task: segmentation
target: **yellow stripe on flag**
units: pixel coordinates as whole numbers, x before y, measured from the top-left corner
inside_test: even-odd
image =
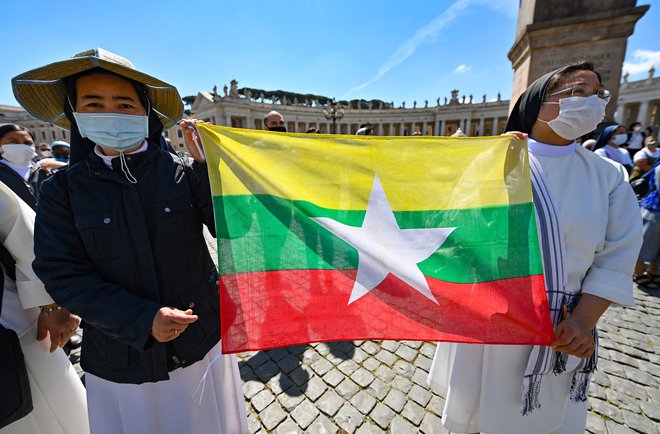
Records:
[[[531,189],[526,141],[510,136],[462,138],[423,136],[419,137],[390,137],[279,133],[197,124],[206,152],[212,185],[221,187],[221,195],[269,194],[286,199],[308,201],[325,208],[348,210],[362,210],[366,208],[375,173],[377,173],[393,211],[407,211],[460,209],[519,204],[531,202]]]

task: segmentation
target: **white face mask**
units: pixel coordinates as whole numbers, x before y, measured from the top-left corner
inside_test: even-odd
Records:
[[[0,147],[2,150],[2,158],[6,160],[11,163],[19,165],[26,165],[37,155],[33,147],[29,145],[19,144],[5,144]]]
[[[627,141],[627,134],[616,134],[618,135],[614,135],[611,140],[617,145],[619,146],[623,144]]]
[[[543,104],[559,104],[560,109],[557,117],[550,121],[539,120],[548,124],[553,131],[562,138],[568,140],[573,140],[586,134],[596,129],[597,125],[601,122],[605,114],[605,110],[608,100],[600,98],[596,95],[586,97],[569,97],[560,99],[559,102],[546,102]]]

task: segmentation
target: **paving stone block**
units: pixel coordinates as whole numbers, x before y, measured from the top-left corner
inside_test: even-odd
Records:
[[[425,413],[424,417],[420,426],[420,432],[424,434],[447,434],[450,432],[444,428],[441,422],[441,418],[431,413]]]
[[[345,378],[335,389],[338,394],[347,400],[353,397],[361,388],[349,378]]]
[[[647,372],[644,372],[638,369],[626,369],[626,377],[630,380],[638,384],[649,387],[658,387],[658,381],[655,375]],[[658,372],[656,370],[656,375]]]
[[[385,430],[389,425],[391,421],[395,416],[395,412],[387,406],[382,403],[377,403],[376,407],[373,410],[370,415],[371,419],[382,429]]]
[[[386,395],[389,388],[382,380],[376,379],[368,387],[367,391],[379,401],[383,399]]]
[[[260,419],[263,425],[267,431],[271,431],[288,416],[282,408],[277,401],[275,401],[259,413]]]
[[[301,366],[301,362],[298,358],[291,354],[287,354],[282,360],[280,360],[277,364],[281,371],[288,373],[292,372],[292,371]]]
[[[385,365],[380,365],[376,370],[374,373],[375,376],[381,380],[386,383],[389,383],[394,380],[394,379],[396,375],[394,370],[390,368]]]
[[[424,371],[429,372],[432,364],[432,359],[429,358],[423,355],[419,355],[415,361],[414,364],[415,366],[423,369]]]
[[[384,340],[386,341],[381,341],[381,348],[382,348],[393,353],[400,347],[400,342],[398,341]]]
[[[290,418],[287,418],[275,429],[274,434],[302,434],[303,432],[299,426]]]
[[[365,388],[376,378],[370,372],[363,368],[360,368],[351,375],[351,379],[357,383],[360,387]]]
[[[289,388],[294,385],[293,381],[291,380],[289,376],[283,373],[281,373],[274,377],[269,380],[267,384],[270,389],[274,394],[278,395]]]
[[[636,412],[632,412],[627,410],[622,410],[623,418],[627,426],[639,432],[644,433],[658,433],[658,425],[646,417]]]
[[[397,359],[395,355],[388,351],[384,349],[377,353],[375,357],[380,361],[385,364],[389,366],[391,366],[395,363]]]
[[[418,432],[415,426],[408,421],[401,417],[402,416],[397,415],[392,419],[390,427],[390,431],[393,433],[402,434],[415,434]]]
[[[391,389],[387,396],[383,401],[387,405],[393,410],[398,413],[402,410],[407,400],[405,394],[400,391],[396,389]]]
[[[606,397],[608,402],[612,404],[621,409],[625,409],[631,411],[640,410],[639,401],[636,399],[632,399],[628,395],[613,389],[606,389]]]
[[[254,369],[258,368],[259,367],[263,364],[269,361],[269,357],[268,356],[265,352],[261,351],[250,357],[245,361],[247,365],[248,365]]]
[[[412,362],[417,356],[418,355],[418,351],[406,345],[401,345],[395,352],[396,355],[408,362]]]
[[[592,382],[590,385],[589,390],[589,396],[595,398],[602,399],[600,400],[605,400],[607,399],[606,395],[606,391],[607,389],[600,385],[596,383]]]
[[[423,343],[420,349],[420,353],[429,358],[432,359],[434,356],[436,348],[436,344],[426,342],[424,343]]]
[[[302,363],[307,365],[321,359],[321,356],[315,350],[313,347],[308,347],[303,354],[301,359]]]
[[[355,361],[351,360],[346,360],[336,366],[340,371],[346,375],[350,375],[358,369],[359,369],[359,366]]]
[[[320,355],[325,357],[326,356],[330,353],[330,349],[328,347],[326,343],[318,343],[320,344],[316,344],[315,349]]]
[[[242,380],[244,381],[248,381],[253,380],[257,378],[256,375],[251,367],[243,362],[239,362],[239,372]],[[79,364],[75,365],[77,372],[82,371]]]
[[[355,434],[382,434],[383,430],[378,427],[378,426],[371,423],[371,421],[365,421],[358,429]]]
[[[359,348],[355,348],[353,355],[351,359],[357,363],[362,364],[366,359],[370,357],[365,351]]]
[[[623,418],[619,409],[613,405],[605,401],[597,399],[594,399],[589,402],[594,412],[607,418],[618,423],[624,423]]]
[[[367,354],[373,355],[377,353],[380,349],[379,345],[372,341],[365,341],[361,346],[360,348],[364,350]]]
[[[368,358],[362,362],[362,366],[366,369],[371,372],[375,371],[381,364],[381,362],[372,357]]]
[[[409,392],[413,386],[412,382],[406,378],[399,376],[397,376],[392,382],[391,384],[393,388],[395,388],[399,390],[405,394]]]
[[[416,403],[410,400],[406,402],[406,403],[401,413],[401,417],[402,416],[413,424],[418,427],[421,422],[425,413],[424,408]]]
[[[307,387],[304,393],[312,401],[316,401],[327,389],[327,385],[317,376],[313,376],[307,383]]]
[[[603,417],[596,415],[590,412],[587,416],[587,423],[586,427],[588,431],[594,434],[601,434],[606,432],[605,424],[605,420]]]
[[[414,383],[423,387],[426,388],[428,387],[428,372],[424,371],[423,369],[417,368],[414,372],[411,378],[411,379]]]
[[[247,381],[243,383],[242,388],[244,397],[249,400],[258,393],[264,389],[263,383],[256,381]]]
[[[302,391],[298,387],[294,385],[286,391],[278,395],[277,398],[280,403],[285,410],[289,412],[293,411],[305,398]]]
[[[432,394],[428,390],[415,384],[408,394],[408,397],[416,402],[424,408],[428,403],[432,397]]]
[[[401,343],[410,347],[417,350],[421,348],[424,343],[424,341],[400,341]]]
[[[413,373],[415,368],[412,364],[403,360],[398,360],[394,365],[394,369],[397,374],[404,377],[408,377],[412,376]]]
[[[605,420],[606,429],[608,434],[637,434],[635,431],[618,422],[610,420]]]
[[[310,433],[319,434],[338,434],[339,429],[329,418],[322,414],[320,414],[308,428],[306,432]]]
[[[273,361],[278,362],[287,356],[290,353],[284,348],[278,348],[266,351],[267,354]]]
[[[651,402],[647,401],[640,404],[640,408],[645,416],[656,422],[660,422],[660,403],[656,401],[657,402]]]
[[[339,371],[338,370],[333,368],[332,370],[328,372],[322,377],[324,381],[328,384],[333,387],[335,387],[344,379],[344,375]]]
[[[363,415],[354,407],[349,403],[345,403],[341,408],[334,417],[334,420],[337,425],[345,431],[350,434],[354,433],[363,421]]]
[[[372,396],[366,391],[362,390],[352,397],[350,401],[353,406],[359,410],[362,414],[366,415],[373,409],[376,404],[376,399]]]
[[[275,400],[275,396],[271,392],[267,390],[263,390],[255,395],[250,401],[253,406],[257,412],[260,412]]]
[[[288,375],[293,382],[295,384],[302,388],[304,384],[306,384],[311,377],[310,373],[304,368],[299,366],[288,374]]]
[[[441,417],[444,409],[445,401],[440,396],[434,395],[431,399],[426,407],[426,410],[430,411],[437,415]]]
[[[255,413],[248,412],[247,420],[248,430],[250,433],[254,433],[258,432],[261,428],[261,425]]]
[[[314,372],[320,376],[322,376],[329,371],[335,366],[324,358],[320,358],[320,359],[311,364],[311,367]]]
[[[293,418],[302,429],[306,429],[319,415],[319,410],[308,400],[303,400],[296,408],[291,411],[291,415]]]
[[[332,390],[328,390],[316,402],[316,407],[328,416],[332,417],[339,409],[344,404],[345,400],[339,396],[336,392]]]
[[[275,363],[269,360],[257,368],[255,372],[257,376],[263,383],[267,383],[270,379],[276,376],[279,372],[279,368]]]
[[[641,400],[646,400],[647,395],[644,387],[641,387],[637,384],[629,380],[616,377],[609,377],[612,385],[611,389],[612,389],[638,399]]]

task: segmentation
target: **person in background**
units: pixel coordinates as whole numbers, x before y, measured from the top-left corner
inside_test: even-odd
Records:
[[[0,181],[6,185],[34,210],[36,208],[40,185],[52,172],[66,165],[51,159],[40,160],[36,164],[33,160],[37,155],[35,151],[34,136],[27,128],[16,124],[1,124],[0,129]]]
[[[207,167],[203,160],[191,163],[161,148],[162,130],[175,124],[184,111],[177,88],[135,69],[129,60],[98,47],[17,76],[12,81],[15,98],[34,116],[71,130],[71,164],[68,170],[56,172],[43,186],[35,224],[34,270],[54,300],[85,319],[85,333],[80,364],[85,373],[90,426],[93,434],[138,433],[195,433],[242,434],[248,431],[238,365],[234,355],[221,355],[218,275],[203,234],[204,224],[215,235],[213,211]]]
[[[629,153],[632,159],[636,153],[643,148],[646,135],[642,130],[642,126],[640,122],[635,122],[630,125],[630,127],[627,131],[627,149]]]
[[[32,262],[34,258],[33,247],[34,211],[5,184],[0,183],[0,286],[2,295],[1,324],[17,333],[27,369],[34,410],[26,416],[0,429],[0,434],[48,433],[83,434],[89,432],[84,386],[64,352],[58,348],[63,346],[78,327],[80,318],[54,303],[33,271]]]
[[[68,165],[70,157],[70,144],[64,141],[54,141],[51,145],[53,157],[56,161],[64,163]]]
[[[272,111],[264,116],[263,123],[263,130],[282,132],[288,132],[283,117],[278,111]]]
[[[634,155],[633,159],[635,166],[631,173],[630,179],[631,181],[638,178],[648,172],[653,166],[660,156],[660,151],[656,146],[656,138],[653,136],[647,136],[644,141],[645,147],[643,148]]]
[[[643,242],[635,268],[633,279],[638,285],[647,289],[654,290],[660,288],[660,278],[657,273],[660,262],[660,164],[656,164],[650,168],[651,172],[648,179],[651,190],[640,202],[641,214],[643,222]],[[648,147],[648,140],[653,139],[653,135],[646,138]],[[648,269],[645,271],[645,264],[648,264]]]
[[[589,62],[567,65],[540,77],[520,96],[509,117],[506,130],[528,138],[530,165],[548,303],[557,338],[550,346],[438,344],[429,375],[429,384],[446,398],[442,421],[445,428],[454,433],[525,434],[583,434],[586,427],[588,387],[597,363],[596,323],[612,302],[628,306],[634,303],[631,276],[641,243],[641,221],[635,197],[622,167],[608,162],[576,144],[575,139],[593,131],[603,118],[611,94],[602,86],[600,76]]]
[[[37,146],[36,151],[37,155],[34,159],[35,162],[46,158],[51,158],[53,157],[52,153],[52,149],[50,145],[46,143],[42,143]]]
[[[628,173],[632,170],[633,164],[629,153],[620,146],[626,143],[627,137],[625,126],[619,125],[610,125],[602,130],[596,141],[596,143],[592,149],[595,153],[603,158],[610,160],[623,165]]]

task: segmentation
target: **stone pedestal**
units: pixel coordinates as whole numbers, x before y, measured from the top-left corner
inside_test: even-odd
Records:
[[[623,61],[626,49],[627,39],[633,32],[635,23],[646,13],[650,6],[636,6],[636,0],[602,0],[597,2],[569,0],[521,0],[515,42],[508,54],[514,70],[514,78],[510,110],[520,94],[537,78],[548,72],[570,63],[584,60],[592,62],[602,77],[604,86],[613,93],[606,112],[606,120],[612,120],[615,111]]]

